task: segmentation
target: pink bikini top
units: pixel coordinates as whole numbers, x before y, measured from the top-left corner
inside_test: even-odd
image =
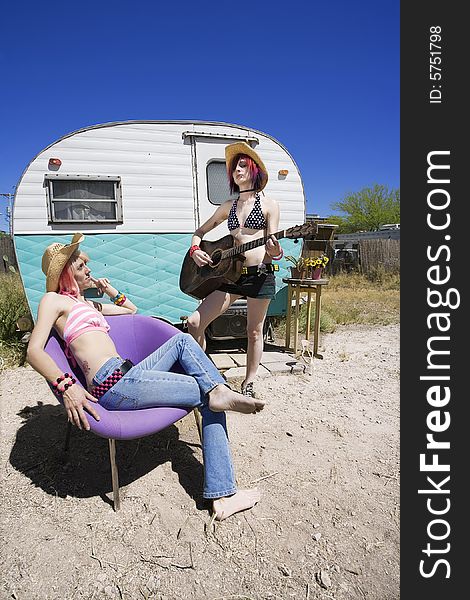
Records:
[[[107,333],[110,328],[103,315],[98,311],[87,303],[79,300],[71,295],[67,294],[70,298],[77,302],[72,308],[67,318],[64,329],[63,336],[66,346],[66,354],[68,354],[70,344],[81,335],[89,331],[102,331]]]

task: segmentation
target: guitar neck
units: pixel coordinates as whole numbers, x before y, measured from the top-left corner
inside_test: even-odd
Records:
[[[259,238],[250,242],[248,242],[239,246],[235,246],[227,250],[222,253],[222,259],[232,257],[236,255],[244,253],[244,252],[260,246],[265,244],[270,236],[273,235],[278,239],[284,238],[286,234],[286,230],[281,230],[273,234],[267,235],[262,238]]]

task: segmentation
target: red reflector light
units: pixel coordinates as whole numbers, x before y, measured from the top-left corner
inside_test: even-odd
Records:
[[[60,159],[56,158],[50,158],[48,163],[56,166],[61,166],[62,163]]]

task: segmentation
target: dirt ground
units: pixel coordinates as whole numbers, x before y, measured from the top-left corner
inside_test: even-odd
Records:
[[[1,503],[0,598],[19,600],[50,599],[150,599],[271,600],[278,599],[393,600],[399,598],[399,326],[348,326],[322,337],[324,360],[315,360],[311,373],[273,376],[257,382],[257,392],[268,402],[264,411],[256,415],[228,414],[228,420],[234,463],[240,488],[258,486],[264,495],[256,508],[214,524],[200,495],[202,484],[201,451],[193,415],[159,434],[137,441],[118,443],[122,509],[116,513],[112,510],[107,441],[75,429],[68,457],[62,452],[66,423],[65,415],[40,376],[28,367],[1,372]]]

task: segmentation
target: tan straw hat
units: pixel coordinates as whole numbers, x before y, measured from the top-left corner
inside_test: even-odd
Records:
[[[258,191],[261,191],[267,185],[268,179],[268,173],[266,168],[263,162],[253,148],[244,142],[237,142],[226,147],[225,150],[226,164],[231,165],[234,157],[240,154],[244,154],[252,158],[259,168],[261,172],[262,183]]]
[[[80,243],[84,240],[84,235],[80,233],[75,233],[70,244],[53,243],[46,248],[42,258],[42,270],[46,277],[46,288],[47,292],[57,292],[59,285],[59,278],[65,266],[72,255],[78,248]]]

